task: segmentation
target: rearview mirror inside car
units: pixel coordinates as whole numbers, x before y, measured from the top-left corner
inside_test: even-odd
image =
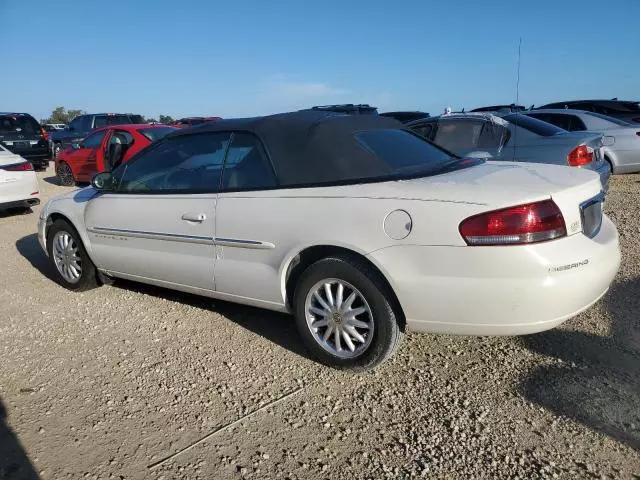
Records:
[[[109,191],[114,189],[114,179],[111,172],[100,172],[95,175],[92,179],[91,184],[94,189],[101,191]]]

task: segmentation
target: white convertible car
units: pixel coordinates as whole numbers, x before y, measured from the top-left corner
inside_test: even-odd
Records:
[[[220,121],[172,133],[112,171],[95,175],[92,186],[51,199],[42,210],[38,228],[40,241],[54,266],[61,284],[76,291],[89,288],[116,277],[294,314],[304,343],[319,360],[340,368],[364,369],[373,367],[393,353],[406,330],[475,335],[516,335],[542,331],[556,326],[592,305],[606,292],[620,265],[617,228],[603,213],[603,195],[597,173],[550,165],[458,159],[414,134],[394,120],[375,116],[350,116],[308,111],[257,118]]]
[[[11,208],[25,208],[27,209],[40,203],[38,181],[32,164],[20,156],[9,151],[0,144],[0,211]]]

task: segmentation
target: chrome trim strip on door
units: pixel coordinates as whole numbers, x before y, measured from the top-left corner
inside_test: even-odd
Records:
[[[97,234],[116,235],[127,237],[152,239],[174,241],[187,243],[204,244],[213,244],[213,237],[188,235],[157,232],[141,231],[109,228],[103,227],[94,227],[92,228],[87,228],[87,231]]]
[[[91,227],[86,230],[91,233],[109,235],[162,240],[201,244],[213,244],[221,246],[256,249],[272,249],[276,247],[273,243],[253,240],[234,239],[228,238],[199,236],[178,234],[159,232],[155,232],[108,228],[106,227]]]
[[[269,242],[257,241],[253,240],[233,239],[227,238],[215,237],[214,241],[216,245],[242,248],[259,249],[271,249],[276,248],[274,244]]]

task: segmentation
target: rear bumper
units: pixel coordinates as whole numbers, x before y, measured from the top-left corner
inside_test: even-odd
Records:
[[[6,202],[0,203],[0,210],[15,208],[25,208],[38,205],[40,204],[40,199],[36,197],[30,198],[21,200],[17,200]]]
[[[489,247],[401,246],[392,247],[373,252],[369,256],[383,271],[389,280],[398,298],[410,331],[473,335],[516,335],[540,332],[554,327],[591,306],[607,291],[619,268],[620,256],[617,230],[608,218],[604,216],[601,230],[592,240],[580,233],[559,240],[526,246]]]

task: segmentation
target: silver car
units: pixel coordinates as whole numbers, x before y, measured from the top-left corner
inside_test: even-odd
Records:
[[[569,131],[585,131],[600,132],[605,135],[602,151],[604,159],[610,164],[613,173],[631,173],[640,172],[640,125],[633,125],[622,120],[597,113],[571,109],[542,109],[524,112],[529,116],[555,125]]]
[[[496,114],[484,113],[456,113],[423,119],[407,124],[410,128],[439,146],[459,156],[468,157],[479,157],[493,160],[542,163],[577,167],[592,170],[599,174],[604,189],[607,189],[611,171],[609,164],[603,160],[602,149],[602,134],[589,132],[569,132],[550,124],[519,113],[500,113]]]

